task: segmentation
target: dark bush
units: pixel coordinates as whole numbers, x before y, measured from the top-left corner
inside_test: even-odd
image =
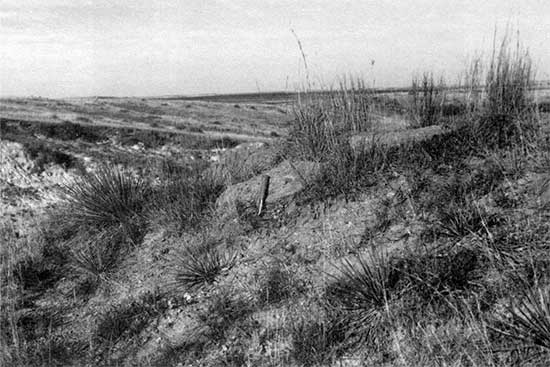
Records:
[[[69,121],[64,121],[60,123],[36,123],[37,130],[50,138],[58,139],[67,141],[80,139],[89,142],[96,142],[104,139],[104,136],[98,132],[97,128],[73,123]]]
[[[134,130],[133,132],[125,133],[121,136],[120,141],[121,145],[132,146],[141,143],[147,148],[156,148],[164,145],[169,141],[168,137],[164,134],[155,130]]]
[[[298,320],[292,323],[291,327],[292,345],[292,355],[294,359],[305,367],[323,365],[329,361],[333,356],[337,355],[339,346],[343,343],[346,337],[342,331],[340,326],[334,325],[329,321],[323,320],[319,314],[317,320],[306,319]]]
[[[137,299],[127,301],[119,305],[112,306],[99,316],[95,332],[96,338],[102,343],[115,343],[123,338],[127,339],[137,335],[155,318],[162,314],[168,307],[166,300],[162,298],[161,294],[148,292]]]
[[[539,102],[537,105],[539,111],[545,113],[549,113],[550,111],[550,101],[542,101],[544,102]]]
[[[479,252],[468,248],[452,247],[454,248],[445,248],[438,251],[429,251],[421,255],[417,254],[402,257],[393,261],[392,277],[401,283],[403,287],[412,289],[418,298],[414,298],[412,307],[419,307],[420,303],[424,305],[445,303],[445,297],[453,292],[467,290],[474,286],[474,282],[479,275],[477,271],[483,260]]]
[[[56,164],[61,166],[65,169],[75,168],[79,166],[78,161],[74,156],[52,148],[45,143],[40,141],[26,141],[23,146],[26,153],[35,163],[34,171],[39,172],[44,171],[45,167],[50,164]]]

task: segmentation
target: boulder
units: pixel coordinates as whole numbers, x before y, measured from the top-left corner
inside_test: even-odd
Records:
[[[550,175],[545,174],[541,174],[533,180],[532,186],[532,190],[536,196],[536,205],[539,209],[544,210],[548,210],[550,207]]]
[[[320,170],[320,164],[318,163],[305,161],[293,162],[287,160],[263,174],[270,176],[269,188],[266,203],[267,208],[272,204],[285,200],[290,200],[305,188],[305,186],[319,174]],[[251,203],[256,202],[262,181],[262,176],[256,176],[246,181],[229,186],[219,197],[216,203],[217,212],[223,215],[235,214],[237,210],[237,203]]]
[[[276,147],[260,142],[248,143],[241,144],[216,156],[216,160],[209,169],[210,173],[215,177],[228,184],[234,184],[245,181],[257,175],[270,169],[280,162],[280,150]]]
[[[445,129],[437,125],[414,129],[400,130],[376,134],[371,133],[352,136],[350,139],[350,145],[355,149],[364,149],[370,147],[373,143],[382,144],[388,146],[397,146],[409,142],[415,142],[429,139],[437,135],[445,134]]]

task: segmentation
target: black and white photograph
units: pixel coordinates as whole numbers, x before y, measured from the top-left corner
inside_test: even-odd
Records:
[[[0,367],[494,367],[548,367],[550,361],[550,0],[0,0]]]

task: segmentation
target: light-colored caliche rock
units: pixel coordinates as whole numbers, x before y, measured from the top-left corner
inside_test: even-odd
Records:
[[[290,199],[303,190],[307,184],[317,177],[320,171],[320,164],[306,161],[291,162],[287,160],[275,167],[264,173],[270,177],[268,196],[266,202],[267,206],[285,199]],[[245,203],[255,202],[258,196],[262,179],[260,175],[243,182],[229,186],[220,196],[216,203],[217,210],[221,215],[236,214],[236,206],[238,202]]]
[[[437,125],[414,129],[400,130],[376,134],[371,133],[352,136],[350,139],[350,145],[355,149],[362,149],[370,147],[374,144],[381,144],[387,146],[397,146],[404,143],[421,141],[429,139],[435,136],[444,134],[447,130]]]
[[[274,167],[280,160],[279,149],[275,146],[260,142],[253,143],[244,143],[223,152],[216,156],[216,160],[209,169],[209,173],[219,180],[229,184],[234,184],[245,181],[253,177]]]
[[[546,174],[540,174],[533,178],[532,177],[531,191],[535,194],[536,200],[536,205],[539,209],[546,210],[550,208],[550,175]]]

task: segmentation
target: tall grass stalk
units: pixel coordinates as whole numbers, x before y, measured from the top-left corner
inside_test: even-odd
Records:
[[[350,78],[341,80],[338,88],[320,92],[308,91],[301,96],[294,108],[294,122],[289,135],[293,146],[294,154],[303,159],[314,160],[321,160],[333,154],[342,144],[346,144],[350,135],[372,130],[373,122],[371,116],[372,96],[370,91],[363,80]]]
[[[519,41],[519,35],[514,46],[508,31],[504,36],[498,48],[496,45],[496,35],[494,40],[493,50],[486,77],[485,89],[486,97],[486,113],[495,116],[499,115],[516,116],[521,116],[531,106],[532,98],[532,88],[534,84],[534,74],[532,66],[532,61],[528,51],[523,48]]]
[[[442,77],[438,80],[434,78],[433,73],[424,72],[421,76],[413,76],[411,92],[412,96],[411,113],[411,120],[414,127],[424,127],[437,124],[438,120],[442,117],[443,109],[446,99],[445,83]]]

